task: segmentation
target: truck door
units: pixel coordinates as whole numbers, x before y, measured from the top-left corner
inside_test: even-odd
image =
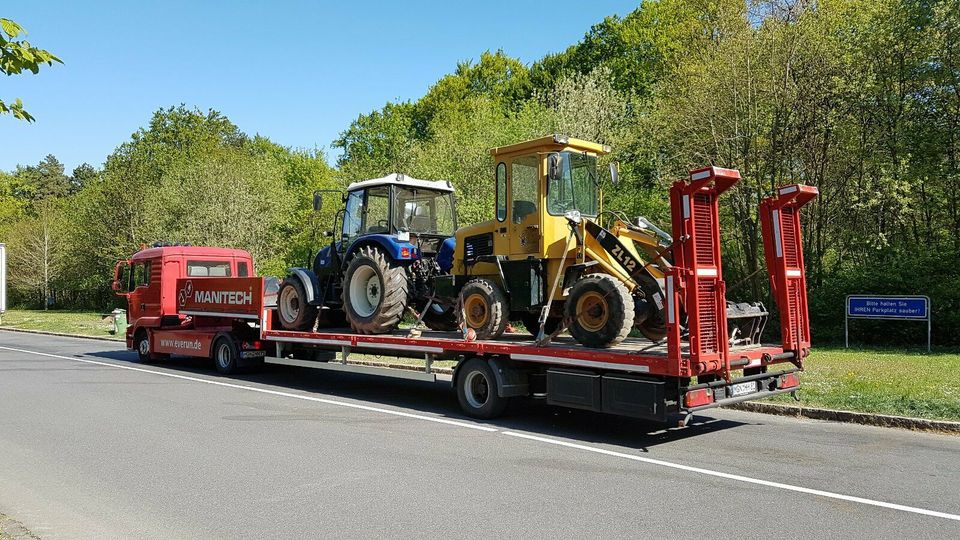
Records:
[[[539,191],[540,177],[540,157],[535,154],[517,157],[512,160],[510,174],[509,238],[511,258],[525,258],[540,252],[540,195]]]
[[[161,271],[159,259],[136,260],[131,267],[130,276],[128,303],[131,322],[144,318],[154,317],[159,318],[160,314],[160,277]]]

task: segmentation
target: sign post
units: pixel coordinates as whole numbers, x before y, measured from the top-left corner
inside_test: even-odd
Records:
[[[898,296],[876,295],[847,295],[846,300],[845,327],[845,346],[849,348],[849,319],[902,320],[913,320],[926,321],[927,329],[928,353],[931,349],[931,326],[930,299],[926,296]]]

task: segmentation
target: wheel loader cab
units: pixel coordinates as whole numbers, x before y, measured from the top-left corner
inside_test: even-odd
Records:
[[[546,271],[539,277],[549,284],[560,266],[560,260],[573,255],[576,245],[565,251],[570,230],[565,213],[576,210],[584,217],[596,217],[600,208],[600,195],[597,180],[597,158],[610,152],[610,147],[586,141],[554,135],[490,150],[494,160],[495,204],[494,219],[457,231],[455,273],[463,275],[481,275],[496,276],[501,272],[492,256],[500,256],[501,263],[512,261],[544,261]]]

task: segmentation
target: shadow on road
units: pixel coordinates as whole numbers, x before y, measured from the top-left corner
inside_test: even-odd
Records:
[[[135,352],[114,350],[89,353],[85,355],[170,371],[195,374],[227,381],[248,382],[321,395],[325,397],[348,399],[417,411],[453,419],[475,421],[461,414],[453,388],[448,381],[424,382],[382,376],[339,372],[271,364],[232,376],[221,376],[213,370],[212,360],[178,357],[146,365],[139,363]],[[543,436],[577,440],[582,442],[614,445],[644,452],[657,445],[675,442],[741,426],[744,422],[713,418],[709,414],[696,416],[690,427],[680,428],[631,418],[547,405],[544,401],[532,399],[514,399],[504,416],[492,421],[480,422],[502,430],[514,430]]]

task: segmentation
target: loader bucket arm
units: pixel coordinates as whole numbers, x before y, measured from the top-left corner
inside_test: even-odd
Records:
[[[794,361],[799,367],[810,348],[810,330],[799,209],[818,196],[818,189],[813,186],[795,184],[781,187],[774,196],[763,200],[759,208],[766,264],[770,279],[772,294],[779,308],[783,350],[794,352]]]

